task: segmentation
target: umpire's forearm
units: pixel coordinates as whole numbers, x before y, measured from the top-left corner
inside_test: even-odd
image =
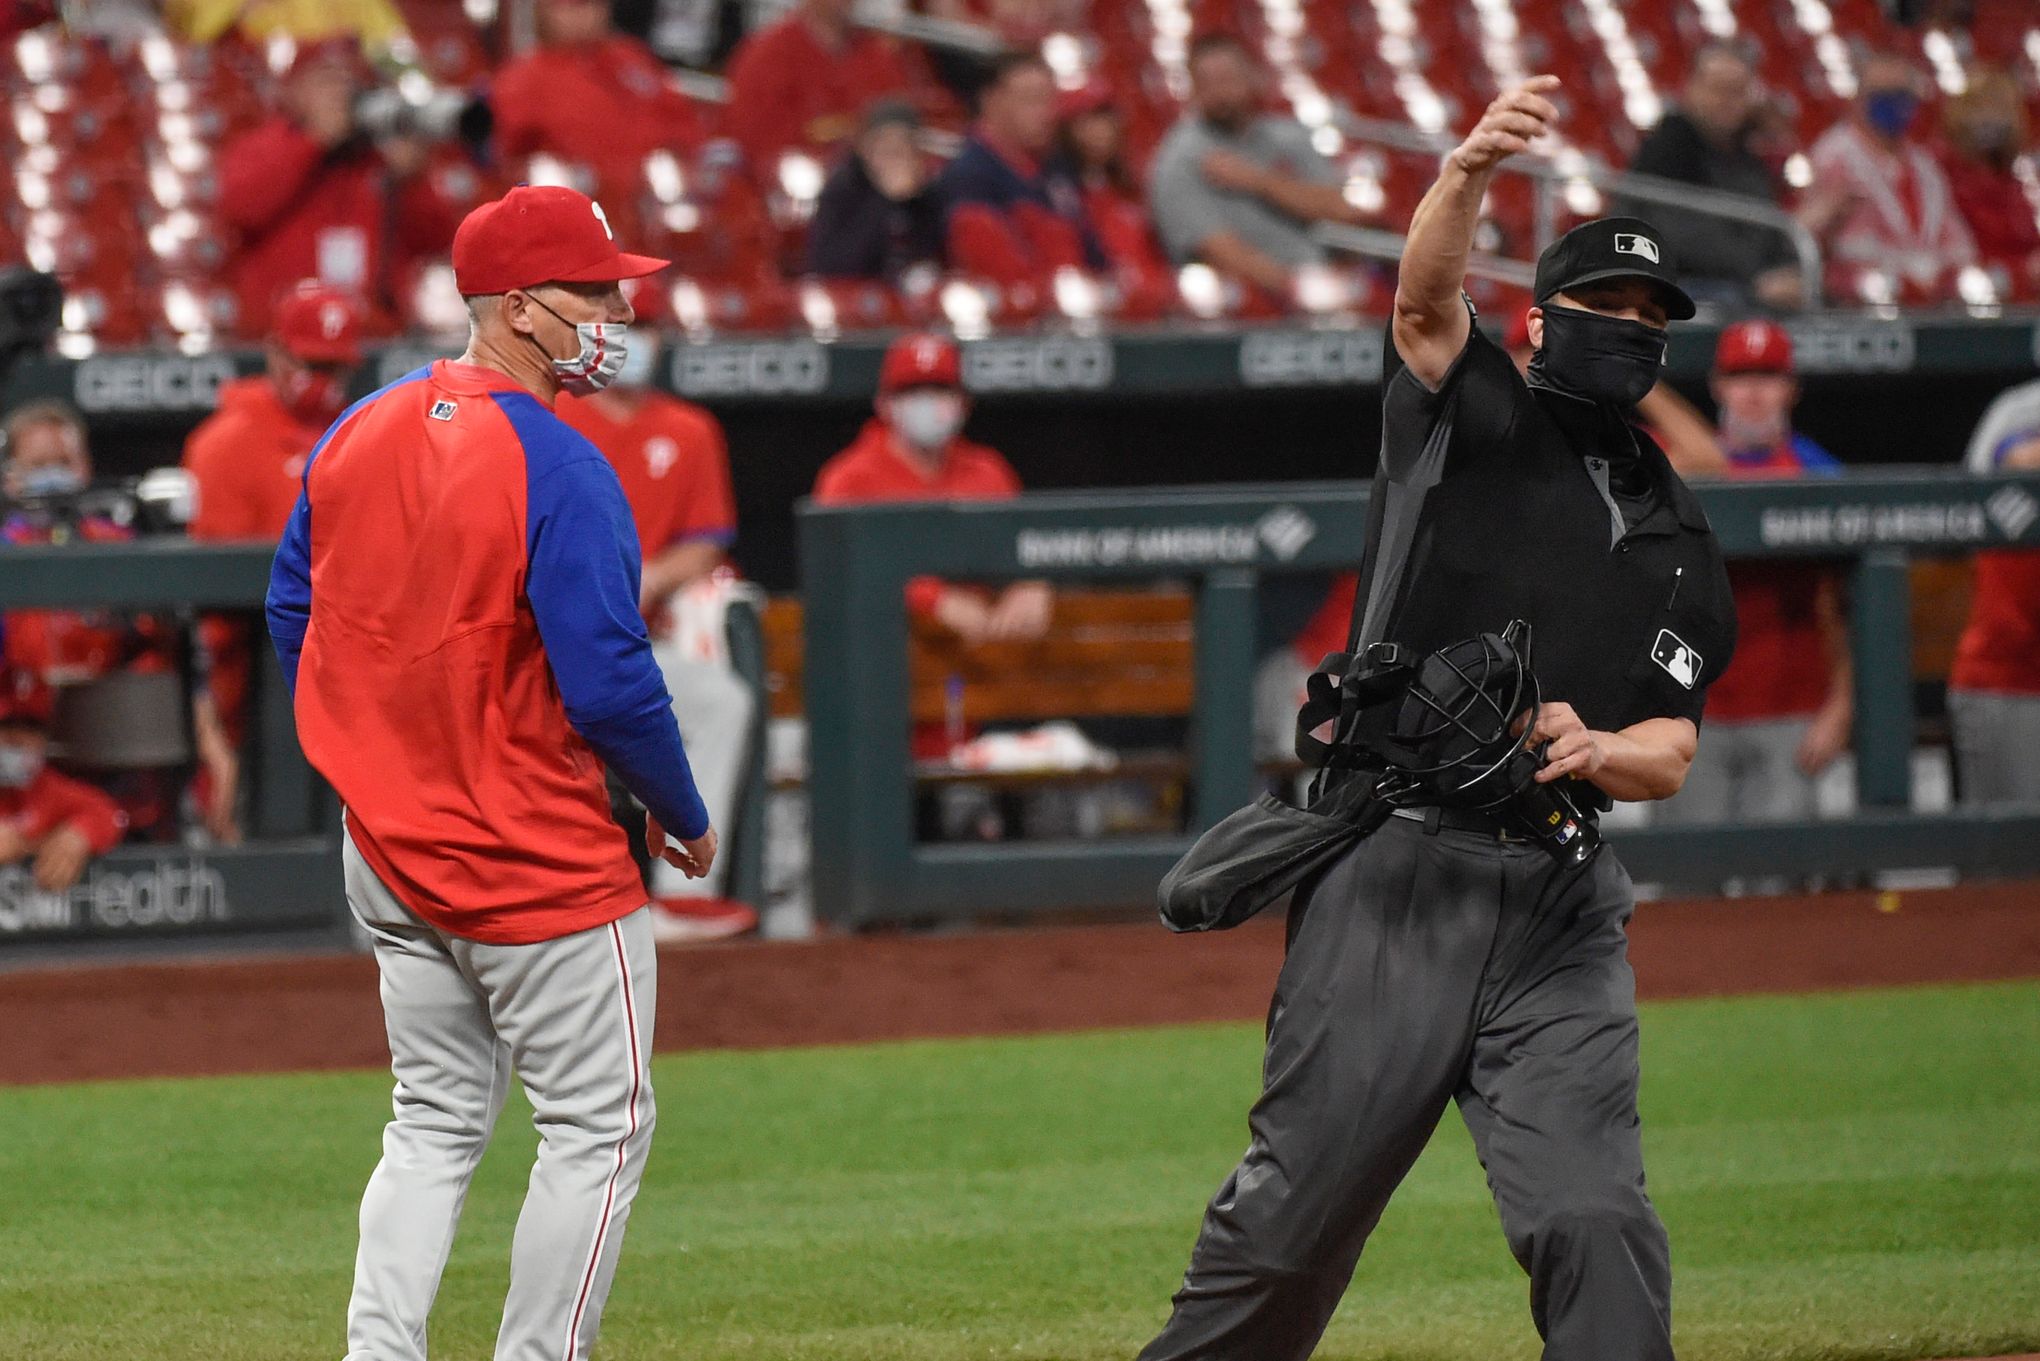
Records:
[[[1697,747],[1697,728],[1685,719],[1655,718],[1597,737],[1604,759],[1590,780],[1613,799],[1624,801],[1650,801],[1671,797],[1682,787]]]
[[[1454,158],[1447,158],[1439,176],[1414,211],[1400,267],[1395,302],[1397,326],[1427,333],[1465,316],[1460,298],[1483,197],[1494,171],[1468,172],[1460,168]]]

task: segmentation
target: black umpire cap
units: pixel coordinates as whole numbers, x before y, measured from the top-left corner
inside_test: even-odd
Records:
[[[1541,305],[1557,293],[1576,286],[1609,278],[1640,277],[1658,286],[1669,319],[1684,320],[1695,316],[1695,304],[1676,281],[1672,257],[1661,233],[1649,223],[1634,217],[1610,217],[1582,223],[1551,244],[1537,262],[1534,286],[1535,301]]]

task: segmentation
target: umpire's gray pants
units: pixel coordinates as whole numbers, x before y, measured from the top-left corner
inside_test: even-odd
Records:
[[[1366,1238],[1453,1099],[1472,1133],[1512,1251],[1531,1276],[1531,1310],[1549,1361],[1662,1361],[1669,1358],[1670,1267],[1666,1235],[1645,1193],[1637,1113],[1638,1031],[1624,927],[1634,905],[1628,874],[1605,849],[1584,873],[1562,874],[1542,850],[1394,818],[1335,864],[1292,911],[1290,948],[1271,1003],[1262,1095],[1250,1114],[1251,1147],[1211,1201],[1171,1318],[1141,1360],[1285,1361],[1310,1355],[1349,1283]]]
[[[514,1077],[524,1082],[541,1142],[512,1245],[510,1283],[495,1353],[496,1361],[583,1361],[593,1346],[652,1135],[656,1114],[648,1071],[657,980],[648,908],[605,926],[532,945],[488,945],[446,935],[421,920],[390,893],[348,838],[343,853],[349,905],[373,939],[396,1087],[382,1155],[362,1200],[355,1280],[347,1318],[348,1361],[423,1361],[427,1322],[469,1184]]]

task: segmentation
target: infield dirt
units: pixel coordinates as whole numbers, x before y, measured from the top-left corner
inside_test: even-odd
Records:
[[[1148,924],[847,936],[797,943],[744,942],[662,952],[657,1036],[659,1050],[764,1047],[1252,1019],[1263,1013],[1283,949],[1280,919],[1272,916],[1223,935],[1183,938]],[[0,1084],[381,1066],[387,1063],[373,961],[363,955],[49,969],[0,976]],[[2040,882],[1936,890],[1645,904],[1631,926],[1631,952],[1642,996],[1656,998],[2040,977]]]

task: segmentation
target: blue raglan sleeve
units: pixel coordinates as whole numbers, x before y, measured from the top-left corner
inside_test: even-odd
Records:
[[[654,659],[639,605],[640,567],[638,543],[629,508],[613,469],[600,457],[567,457],[555,461],[534,459],[527,504],[528,566],[526,592],[571,725],[668,832],[685,840],[706,833],[710,819],[694,782],[662,674]]]
[[[303,488],[288,520],[273,563],[265,603],[265,613],[270,636],[289,689],[294,696],[300,657],[310,620],[311,600],[310,559],[310,506],[307,492]]]

